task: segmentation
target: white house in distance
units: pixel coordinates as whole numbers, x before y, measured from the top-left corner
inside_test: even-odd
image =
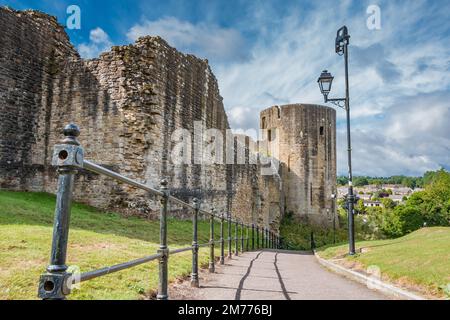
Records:
[[[379,186],[375,185],[369,185],[361,187],[354,187],[354,191],[357,196],[364,201],[364,207],[383,207],[381,201],[376,201],[372,200],[372,194],[383,189],[386,190],[392,190],[392,194],[388,198],[399,204],[403,202],[404,197],[409,197],[413,193],[424,190],[420,188],[413,189],[400,185],[395,185],[387,184]],[[337,189],[337,199],[343,199],[348,192],[348,186],[340,186]]]

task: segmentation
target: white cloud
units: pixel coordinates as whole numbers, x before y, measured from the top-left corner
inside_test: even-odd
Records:
[[[382,30],[368,30],[366,26],[366,7],[373,2],[369,0],[362,1],[316,1],[305,9],[294,4],[284,17],[268,2],[251,5],[242,21],[231,28],[224,28],[209,22],[190,23],[170,16],[153,21],[145,20],[129,29],[127,36],[132,41],[144,35],[159,35],[178,49],[209,60],[218,79],[231,127],[237,131],[258,128],[259,112],[270,105],[302,102],[324,104],[316,80],[322,70],[327,68],[335,77],[331,97],[341,97],[344,93],[343,58],[336,55],[333,48],[336,30],[344,24],[348,26],[351,37],[350,48],[350,85],[355,173],[376,175],[409,174],[421,174],[426,170],[435,169],[442,165],[450,167],[450,133],[447,125],[450,121],[449,103],[450,99],[450,38],[445,14],[450,8],[450,3],[434,3],[418,0],[407,4],[390,1],[381,1]],[[338,173],[346,173],[345,112],[339,109],[338,114]],[[92,52],[109,38],[99,32],[91,37]],[[242,36],[245,32],[258,35],[249,41]]]
[[[90,38],[89,36],[90,42],[88,43],[83,43],[78,46],[78,50],[81,56],[81,57],[89,59],[98,57],[100,53],[104,52],[109,50],[112,45],[113,45],[108,35],[104,30],[98,27],[90,31]]]
[[[141,23],[135,25],[127,32],[127,37],[130,41],[134,41],[138,38],[147,35],[160,36],[166,40],[171,45],[182,51],[192,53],[216,62],[239,61],[246,58],[246,53],[244,49],[244,40],[240,33],[235,29],[223,28],[213,25],[205,23],[193,24],[187,21],[181,21],[174,17],[167,17],[154,21],[145,20]]]
[[[335,77],[332,93],[333,97],[344,96],[343,59],[335,54],[333,45],[336,29],[345,23],[351,35],[350,56],[350,84],[355,172],[361,174],[386,175],[405,173],[418,175],[442,165],[450,167],[450,133],[444,124],[450,122],[449,102],[450,96],[440,94],[450,88],[450,48],[447,41],[438,41],[430,35],[440,31],[435,29],[412,32],[424,15],[433,16],[440,9],[423,2],[416,2],[406,6],[389,2],[381,5],[383,21],[382,31],[367,30],[365,9],[358,15],[347,6],[327,2],[318,4],[310,13],[293,11],[279,23],[277,28],[268,29],[263,26],[264,36],[253,47],[250,60],[224,65],[214,66],[232,127],[245,129],[258,126],[258,112],[270,105],[299,102],[324,104],[315,80],[323,69],[331,71]],[[345,111],[338,110],[338,173],[346,173]],[[267,24],[258,11],[257,23]],[[265,11],[266,18],[276,14]],[[341,23],[338,17],[346,17]],[[409,41],[399,41],[405,37]],[[252,27],[258,30],[259,24]]]

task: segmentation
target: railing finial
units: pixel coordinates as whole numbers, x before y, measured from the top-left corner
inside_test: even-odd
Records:
[[[63,133],[65,137],[61,142],[65,144],[80,145],[79,140],[78,142],[77,138],[80,134],[80,130],[78,126],[76,124],[72,123],[69,124],[64,127],[63,132]]]
[[[167,179],[163,178],[162,180],[161,178],[160,185],[160,189],[163,190],[167,190],[168,188],[168,183]]]

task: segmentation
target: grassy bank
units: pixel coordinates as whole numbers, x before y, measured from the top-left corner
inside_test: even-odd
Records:
[[[44,271],[48,263],[51,241],[55,197],[49,194],[0,191],[0,299],[36,299],[39,275]],[[74,204],[72,210],[68,254],[68,264],[79,266],[82,272],[127,261],[156,253],[159,241],[159,221],[151,221],[134,217],[125,218],[116,213],[99,211],[86,205]],[[75,290],[69,299],[137,299],[142,298],[157,287],[157,262],[153,262],[82,283],[80,290]],[[192,222],[169,219],[168,226],[168,241],[170,248],[190,246],[192,241]],[[170,280],[189,275],[191,266],[191,252],[170,256],[169,269]],[[206,243],[209,238],[209,222],[199,221],[199,243]],[[206,265],[208,258],[208,248],[202,248],[200,252],[200,263]],[[219,231],[219,224],[216,224],[216,236]]]
[[[283,219],[280,226],[280,234],[283,240],[283,244],[287,249],[296,250],[311,250],[311,233],[313,233],[314,242],[316,247],[321,247],[328,244],[345,242],[347,239],[347,231],[342,228],[337,228],[334,230],[331,228],[325,228],[318,226],[298,222],[293,219],[291,215],[287,215]],[[339,221],[336,221],[336,225],[338,225]]]
[[[378,266],[384,278],[403,286],[412,288],[433,296],[450,298],[450,227],[435,227],[431,228],[424,228],[400,238],[387,240],[357,242],[357,248],[363,251],[352,257],[345,255],[348,249],[347,244],[336,246],[328,246],[317,249],[320,256],[329,259],[337,259],[341,263],[353,268],[365,270],[369,266]]]

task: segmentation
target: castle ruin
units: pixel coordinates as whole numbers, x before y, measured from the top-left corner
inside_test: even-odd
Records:
[[[56,170],[50,165],[53,146],[61,139],[61,129],[70,122],[78,124],[81,130],[80,141],[85,150],[86,158],[129,177],[157,187],[161,178],[167,177],[171,193],[188,202],[194,197],[201,197],[205,209],[213,207],[219,212],[230,213],[248,223],[256,223],[276,229],[285,211],[315,223],[326,224],[336,212],[335,204],[331,197],[336,187],[335,113],[333,109],[312,105],[292,105],[269,108],[261,113],[261,128],[279,131],[280,169],[276,175],[261,175],[261,165],[250,162],[252,151],[246,137],[245,160],[242,164],[173,163],[170,154],[177,142],[171,139],[172,133],[181,127],[192,133],[196,122],[207,128],[216,128],[226,136],[226,130],[230,128],[217,81],[207,62],[192,55],[180,53],[158,37],[144,37],[129,45],[115,46],[95,59],[85,60],[80,58],[62,27],[55,18],[36,11],[18,11],[0,7],[0,189],[56,192]],[[75,186],[75,199],[100,208],[128,211],[147,216],[154,214],[158,205],[151,196],[143,192],[82,170],[77,176]],[[183,210],[179,209],[178,215],[183,216]],[[270,145],[273,137],[267,137]]]

